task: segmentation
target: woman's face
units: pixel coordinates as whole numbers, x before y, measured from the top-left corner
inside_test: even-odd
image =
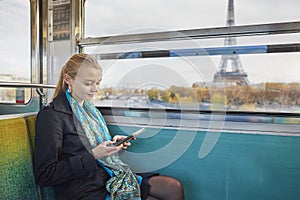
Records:
[[[74,79],[70,78],[70,82],[66,84],[71,85],[71,94],[78,102],[81,106],[83,105],[84,101],[89,101],[93,99],[96,94],[98,90],[98,87],[100,83],[102,76],[100,69],[96,69],[88,66],[81,66],[75,78]]]

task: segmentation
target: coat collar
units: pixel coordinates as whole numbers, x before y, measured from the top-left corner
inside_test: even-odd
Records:
[[[54,110],[61,112],[67,113],[68,114],[72,114],[72,110],[66,97],[65,92],[60,92],[53,100],[53,104]]]

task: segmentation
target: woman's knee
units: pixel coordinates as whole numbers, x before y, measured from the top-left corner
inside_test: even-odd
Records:
[[[178,179],[172,178],[170,177],[169,183],[170,185],[170,190],[176,194],[178,194],[180,196],[182,193],[183,195],[183,187],[181,183]]]
[[[169,185],[169,187],[181,189],[179,188],[182,188],[182,184],[181,183],[178,179],[171,177],[167,176],[163,176],[161,177],[165,180],[163,182],[167,185]]]
[[[149,183],[151,186],[151,193],[152,193],[157,197],[161,197],[162,193],[164,197],[159,199],[183,199],[184,194],[183,187],[181,183],[178,179],[172,177],[164,176],[156,176],[149,179]]]

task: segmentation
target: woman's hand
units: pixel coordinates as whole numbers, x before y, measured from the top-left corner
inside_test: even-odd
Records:
[[[114,143],[118,142],[118,141],[126,138],[128,136],[119,135],[117,135],[113,137],[113,141]],[[128,141],[119,146],[124,150],[128,148],[127,147],[131,145],[132,144]],[[135,139],[134,137],[133,140]]]
[[[117,146],[112,145],[116,142],[109,141],[105,141],[103,142],[92,149],[93,155],[95,159],[101,159],[103,158],[111,155],[114,154],[123,148],[123,145]]]

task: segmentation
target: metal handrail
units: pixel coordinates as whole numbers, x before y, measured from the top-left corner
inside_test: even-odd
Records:
[[[30,83],[14,82],[0,82],[0,87],[18,88],[42,88],[55,89],[56,87],[55,85],[39,84]]]
[[[277,34],[300,33],[300,20],[295,22],[272,23],[268,24],[248,25],[238,26],[220,27],[214,28],[196,29],[186,30],[170,31],[149,33],[133,34],[121,35],[100,37],[80,39],[78,41],[78,46],[81,47],[96,45],[104,45],[125,44],[136,43],[149,42],[168,41],[172,41],[193,39],[217,38],[244,36],[267,35],[273,34]]]

